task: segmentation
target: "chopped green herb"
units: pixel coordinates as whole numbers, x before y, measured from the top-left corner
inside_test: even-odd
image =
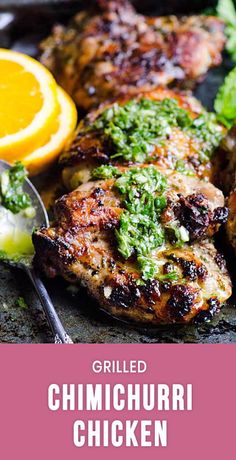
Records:
[[[163,245],[165,241],[165,233],[160,221],[160,214],[166,206],[166,199],[163,193],[167,187],[167,182],[165,177],[153,166],[149,166],[145,168],[131,168],[120,176],[116,181],[114,185],[123,196],[123,203],[125,210],[121,216],[119,227],[115,232],[116,237],[120,254],[126,259],[132,256],[137,258],[138,267],[142,274],[142,278],[145,280],[154,278],[158,271],[157,262],[151,256],[152,251]]]
[[[133,255],[148,255],[152,251],[164,244],[165,240],[165,235],[164,230],[160,224],[152,220],[151,216],[140,214],[135,214],[124,211],[121,217],[119,229],[115,231],[116,237],[118,244],[118,249],[122,256],[127,259]]]
[[[135,186],[135,194],[139,196],[141,192],[145,192],[152,193],[156,191],[161,192],[166,189],[167,185],[166,177],[162,174],[153,166],[149,166],[145,168],[132,168],[122,174],[120,178],[117,179],[115,186],[119,189],[120,193],[124,194],[128,194],[132,186]]]
[[[234,124],[236,117],[236,66],[226,77],[223,84],[218,91],[215,101],[214,106],[215,110],[217,114],[217,118],[227,127],[230,128]]]
[[[18,161],[8,170],[3,172],[0,177],[0,202],[5,208],[10,210],[12,213],[16,214],[22,210],[29,208],[32,204],[29,195],[23,191],[23,185],[27,176],[26,170],[22,163]]]
[[[185,243],[189,241],[189,233],[185,227],[181,226],[179,227],[176,222],[175,224],[171,224],[165,228],[166,233],[169,240],[177,247],[182,247],[184,244]]]
[[[223,137],[223,133],[222,130],[219,126],[216,121],[216,115],[212,113],[205,112],[193,120],[191,130],[195,137],[199,139],[203,144],[203,149],[199,152],[199,156],[202,161],[207,160],[211,155],[213,151],[219,144]]]
[[[233,60],[236,61],[236,12],[234,4],[232,0],[219,0],[216,8],[217,14],[221,19],[223,19],[226,25],[225,29],[225,33],[227,37],[226,49],[230,55]]]
[[[23,309],[27,309],[28,307],[28,306],[24,298],[22,297],[20,297],[17,299],[17,303],[19,307]]]
[[[194,171],[193,171],[190,169],[186,168],[185,164],[183,160],[177,160],[175,166],[175,170],[184,174],[187,176],[193,176],[195,175]]]
[[[95,179],[108,179],[113,177],[117,177],[121,174],[117,168],[111,165],[102,165],[92,170],[92,178]]]
[[[157,261],[149,256],[149,257],[143,255],[139,255],[137,258],[138,263],[140,270],[142,273],[142,277],[144,280],[153,279],[157,276],[158,270],[158,268]]]
[[[171,98],[166,98],[160,101],[155,101],[143,98],[138,101],[134,100],[130,101],[123,105],[115,104],[103,112],[88,129],[96,130],[100,132],[110,144],[113,151],[111,158],[122,158],[128,161],[143,163],[153,150],[155,146],[162,145],[171,133],[173,127],[178,127],[188,132],[190,136],[200,139],[203,143],[203,155],[210,156],[215,146],[219,144],[221,134],[214,115],[206,112],[193,120],[187,111],[179,106],[176,100]]]
[[[136,257],[139,270],[141,271],[143,279],[149,279],[154,278],[158,271],[157,263],[151,256],[152,251],[163,245],[165,241],[165,233],[160,221],[160,214],[166,206],[166,199],[163,193],[167,187],[167,182],[165,177],[153,166],[149,166],[145,168],[132,168],[122,174],[115,182],[114,187],[118,189],[123,198],[123,205],[125,209],[121,216],[119,227],[115,232],[116,237],[120,254],[126,259],[132,256]]]
[[[161,221],[161,215],[167,205],[167,199],[165,195],[168,186],[166,177],[158,171],[154,165],[143,167],[134,167],[129,169],[122,173],[118,170],[108,170],[109,176],[111,171],[116,177],[114,184],[114,188],[118,190],[122,198],[122,205],[124,210],[120,217],[119,228],[115,230],[115,235],[117,243],[117,249],[124,259],[132,257],[136,259],[138,268],[141,273],[142,279],[138,279],[138,284],[142,284],[144,280],[156,278],[162,280],[176,280],[178,276],[175,271],[165,275],[160,274],[160,267],[158,261],[153,255],[153,251],[155,251],[169,241],[177,247],[181,247],[185,243],[189,241],[189,233],[183,226],[179,226],[177,221],[167,226],[163,225]],[[95,173],[96,178],[104,178],[104,169],[96,168]]]
[[[167,274],[157,276],[159,277],[157,278],[161,281],[177,281],[179,278],[179,276],[177,272],[175,271],[173,271]]]

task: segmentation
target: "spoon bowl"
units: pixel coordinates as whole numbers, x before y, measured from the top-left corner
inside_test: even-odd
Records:
[[[34,258],[33,245],[32,247],[32,253],[26,255],[24,252],[20,252],[22,248],[18,247],[17,254],[13,256],[11,253],[5,253],[1,258],[4,263],[13,267],[23,269],[29,277],[38,295],[45,313],[46,317],[54,335],[54,343],[73,343],[72,341],[66,332],[60,320],[49,296],[37,270],[34,265]],[[17,232],[20,231],[27,235],[32,235],[34,228],[49,225],[49,221],[46,209],[37,191],[29,179],[27,177],[22,187],[24,192],[28,194],[35,212],[32,218],[27,217],[23,217],[22,213],[14,214],[2,207],[8,218],[9,214],[11,219],[10,225],[14,227]],[[9,170],[12,167],[6,162],[0,159],[0,176],[5,171]]]
[[[46,209],[39,194],[34,186],[28,178],[26,178],[23,185],[23,190],[30,198],[33,207],[35,211],[33,218],[26,218],[22,216],[22,213],[14,214],[9,211],[5,210],[5,215],[11,219],[11,225],[14,225],[16,229],[25,232],[29,233],[31,235],[34,229],[35,228],[49,225],[49,221]],[[33,250],[31,255],[27,255],[27,257],[19,251],[19,255],[17,252],[17,257],[12,258],[9,256],[7,260],[11,265],[16,266],[22,268],[24,268],[20,265],[31,264],[34,256]],[[12,167],[5,161],[0,159],[0,176],[5,171],[9,170]]]

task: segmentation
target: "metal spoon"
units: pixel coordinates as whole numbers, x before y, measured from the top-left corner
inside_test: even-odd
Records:
[[[60,320],[44,285],[36,269],[34,268],[33,263],[34,254],[27,256],[21,254],[17,255],[17,259],[8,257],[4,258],[4,262],[12,267],[16,267],[25,271],[29,277],[37,293],[45,313],[46,317],[54,336],[54,342],[58,344],[65,343],[73,343],[71,339],[65,330]],[[37,191],[29,179],[26,179],[23,189],[30,197],[34,208],[36,212],[35,217],[31,219],[23,219],[27,229],[31,235],[34,228],[44,225],[48,227],[49,223],[47,213],[43,203]],[[2,160],[0,160],[0,175],[6,170],[10,168],[9,164]],[[18,218],[16,225],[20,222]]]

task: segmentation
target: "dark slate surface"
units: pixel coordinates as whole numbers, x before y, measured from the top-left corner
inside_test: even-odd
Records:
[[[98,309],[96,303],[89,299],[84,291],[80,290],[76,293],[71,293],[66,283],[61,280],[46,282],[50,294],[67,331],[75,342],[92,343],[236,343],[236,310],[234,304],[234,297],[230,302],[212,322],[198,326],[186,326],[143,328],[121,322],[109,317]],[[0,341],[7,343],[47,343],[53,340],[39,302],[24,274],[15,270],[10,269],[0,264]],[[0,33],[0,46],[10,46],[16,50],[23,51],[35,56],[36,54],[38,40],[48,32],[55,12],[45,10],[40,13],[45,20],[34,23],[34,30],[26,27],[25,14],[17,16],[17,20],[11,30],[11,22],[7,27],[6,33]],[[223,80],[224,76],[232,66],[228,59],[224,59],[224,65],[210,72],[205,80],[196,90],[196,95],[208,108],[212,109],[212,104],[218,87]],[[27,307],[23,308],[18,305],[18,297],[24,297]],[[40,22],[44,24],[45,30],[39,30],[38,26]],[[69,13],[66,9],[64,17]],[[219,242],[221,249],[223,242]],[[232,260],[230,266],[235,265]]]

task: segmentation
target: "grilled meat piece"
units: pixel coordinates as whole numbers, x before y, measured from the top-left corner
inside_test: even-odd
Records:
[[[233,126],[222,140],[220,146],[214,156],[214,167],[215,175],[213,179],[215,184],[222,189],[225,195],[229,195],[229,194],[236,186],[236,126]]]
[[[141,91],[153,89],[158,85],[166,85],[173,82],[191,82],[201,79],[210,67],[216,66],[221,63],[221,52],[225,42],[223,22],[219,18],[208,16],[195,16],[178,18],[174,16],[164,17],[147,17],[137,14],[129,2],[125,0],[98,0],[96,7],[78,14],[67,27],[59,26],[55,27],[51,36],[41,44],[43,52],[41,60],[54,74],[57,80],[74,99],[79,106],[87,110],[120,94],[134,94]]]
[[[227,234],[229,241],[233,248],[236,254],[236,188],[234,188],[230,193],[228,200],[229,213],[229,217],[227,221],[226,228]]]
[[[223,190],[225,194],[228,198],[227,202],[229,210],[229,218],[227,221],[226,228],[228,239],[233,248],[236,254],[236,126],[233,126],[230,130],[227,135],[223,140],[220,147],[217,152],[215,156],[215,183]]]
[[[151,133],[155,122],[157,126],[157,134],[159,128],[162,129],[163,124],[169,118],[171,123],[163,138],[151,139],[151,146],[146,159],[151,162],[165,168],[176,169],[187,174],[195,174],[199,177],[209,179],[214,175],[211,161],[211,157],[225,130],[222,126],[212,121],[213,115],[208,114],[194,97],[168,89],[158,88],[153,91],[141,93],[134,98],[127,97],[112,103],[101,105],[99,109],[91,112],[80,122],[74,139],[68,149],[61,155],[60,163],[63,168],[63,181],[69,190],[75,189],[78,185],[90,179],[91,169],[100,164],[110,163],[115,164],[123,163],[131,164],[136,158],[126,160],[122,157],[115,156],[118,150],[104,129],[98,129],[94,124],[108,108],[117,113],[117,107],[123,107],[127,104],[137,104],[143,100],[154,102],[167,101],[165,119],[160,109],[149,122],[149,129]],[[136,133],[138,108],[134,106],[134,119],[132,127],[129,127],[129,135]],[[171,125],[173,116],[177,110],[183,108],[184,114],[180,113],[179,119],[175,125]],[[188,130],[188,122],[195,120],[196,124],[195,131]],[[142,110],[140,113],[141,125],[146,112]],[[131,151],[131,141],[127,144]],[[127,125],[127,120],[125,120],[124,130]],[[148,111],[154,108],[147,107]],[[189,119],[186,123],[185,116]],[[176,101],[176,107],[172,104]],[[172,102],[168,107],[168,102]],[[141,148],[141,141],[139,137]]]
[[[116,231],[119,227],[120,219],[124,212],[122,196],[114,186],[114,178],[88,182],[69,194],[64,196],[57,201],[55,207],[56,220],[53,226],[37,230],[33,236],[37,261],[47,276],[52,277],[60,275],[72,283],[80,283],[86,287],[91,295],[98,300],[102,308],[116,316],[142,322],[155,324],[162,323],[188,322],[194,318],[201,320],[211,317],[231,294],[231,283],[222,257],[219,257],[211,241],[203,238],[213,235],[221,222],[217,216],[220,210],[227,212],[223,206],[224,200],[221,192],[212,185],[191,177],[187,178],[176,172],[159,170],[167,178],[166,204],[160,216],[161,225],[166,229],[173,227],[173,223],[183,229],[186,224],[186,212],[188,216],[188,227],[184,231],[188,233],[191,244],[183,244],[179,248],[168,236],[163,244],[152,252],[151,256],[158,265],[159,274],[157,278],[141,280],[137,261],[133,255],[126,260],[117,249]],[[119,168],[121,172],[129,169]]]

